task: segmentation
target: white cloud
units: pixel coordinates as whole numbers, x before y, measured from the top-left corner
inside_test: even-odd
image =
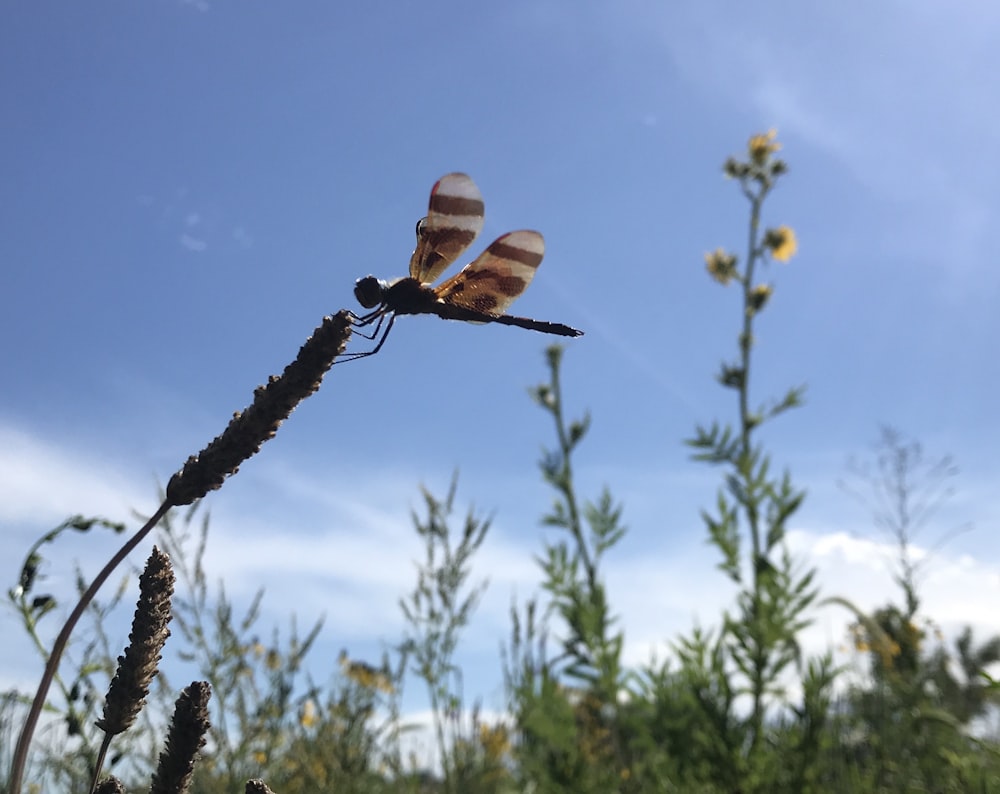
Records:
[[[187,250],[195,252],[203,252],[207,247],[207,242],[201,239],[199,239],[185,233],[180,236],[180,244]]]
[[[140,491],[124,471],[102,459],[98,453],[91,455],[82,450],[71,450],[40,438],[13,426],[0,424],[0,522],[9,523],[31,522],[46,525],[56,524],[76,513],[125,515],[132,505],[141,504],[145,499],[137,498]]]
[[[371,654],[400,640],[405,627],[398,603],[415,585],[415,564],[424,554],[404,505],[386,501],[386,494],[413,493],[413,473],[385,471],[383,480],[359,470],[336,476],[326,471],[302,471],[266,460],[231,481],[207,503],[213,514],[205,564],[209,582],[224,582],[238,615],[258,588],[266,588],[260,631],[265,634],[297,614],[300,626],[309,626],[323,614],[327,620],[313,659],[328,672],[337,649],[348,644],[353,653]],[[149,484],[124,465],[95,461],[84,452],[64,448],[15,428],[0,426],[0,521],[27,527],[0,535],[0,578],[11,583],[28,545],[43,531],[75,512],[127,517],[130,505],[149,503]],[[605,574],[612,608],[626,634],[625,661],[632,666],[671,655],[670,643],[696,626],[715,627],[733,601],[734,587],[716,567],[716,549],[698,542],[643,548],[640,539],[626,555],[616,548],[607,556]],[[476,560],[471,582],[491,580],[480,607],[463,636],[459,660],[473,659],[464,680],[469,697],[495,689],[501,676],[497,648],[510,637],[509,607],[515,594],[520,603],[539,592],[540,572],[535,561],[541,542],[509,532],[499,516]],[[891,576],[892,544],[819,529],[799,529],[788,533],[792,555],[817,569],[823,596],[844,596],[866,611],[901,598]],[[1000,631],[1000,619],[992,608],[1000,599],[1000,562],[940,549],[928,557],[921,585],[922,611],[951,635],[971,623],[979,638]],[[838,606],[816,610],[815,623],[802,635],[806,655],[818,654],[843,643],[853,614]],[[50,556],[51,585],[72,589],[71,555],[80,557],[85,571],[93,571],[117,544],[103,541],[65,547]],[[631,515],[632,525],[650,525],[650,516]],[[25,666],[12,661],[8,674]],[[927,552],[914,548],[916,559]]]
[[[884,233],[886,250],[905,251],[925,259],[945,256],[968,267],[986,267],[993,189],[990,177],[1000,160],[989,137],[997,122],[992,83],[979,77],[1000,69],[1000,59],[992,43],[1000,33],[1000,13],[982,6],[946,10],[936,3],[898,3],[838,6],[804,5],[763,12],[720,2],[708,2],[663,12],[662,39],[686,79],[731,103],[746,106],[769,127],[774,125],[787,145],[800,141],[828,154],[832,168],[843,169],[866,189],[865,198],[875,197],[893,206]],[[914,224],[934,224],[941,247],[929,252],[923,237],[913,235]]]
[[[704,545],[673,556],[668,551],[626,560],[609,558],[607,571],[610,600],[626,631],[625,658],[630,665],[644,664],[654,655],[661,660],[671,655],[670,644],[681,634],[688,634],[694,626],[718,627],[723,610],[733,606],[734,586],[715,566],[719,558],[714,547]],[[841,596],[868,612],[892,602],[902,603],[902,594],[892,578],[892,567],[897,551],[893,544],[849,536],[842,532],[818,532],[795,530],[788,534],[788,544],[794,558],[817,569],[822,598]],[[980,639],[1000,632],[1000,615],[996,615],[995,604],[1000,602],[1000,562],[974,559],[967,554],[948,555],[940,551],[930,556],[925,548],[915,547],[911,550],[913,560],[927,559],[926,574],[920,579],[921,613],[940,625],[947,636],[954,636],[964,625],[971,625]],[[840,606],[825,606],[813,611],[814,624],[803,633],[803,647],[807,656],[833,649],[844,642],[854,615]]]
[[[245,225],[231,226],[223,210],[216,208],[211,200],[196,200],[187,188],[179,188],[174,191],[174,200],[162,204],[153,194],[143,194],[137,197],[137,204],[144,209],[157,212],[157,225],[171,234],[176,234],[179,244],[186,250],[198,253],[205,251],[211,243],[216,248],[220,245],[234,245],[242,250],[253,247],[254,239]],[[228,239],[224,237],[226,228],[231,228]]]

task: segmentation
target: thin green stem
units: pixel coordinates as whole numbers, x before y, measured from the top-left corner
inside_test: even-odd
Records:
[[[749,400],[750,366],[753,341],[753,321],[755,313],[752,309],[753,276],[759,252],[758,246],[760,215],[764,195],[764,191],[752,197],[752,205],[748,236],[748,245],[747,268],[742,282],[744,297],[743,327],[740,339],[741,365],[742,375],[739,391],[739,408],[740,412],[742,459],[744,463],[743,479],[745,484],[749,489],[752,476],[749,465],[752,448],[751,436],[755,425],[755,419],[750,415]],[[759,554],[761,545],[756,511],[748,506],[748,517],[755,560]]]
[[[751,569],[753,580],[751,598],[754,623],[749,629],[756,635],[752,652],[753,664],[751,730],[749,753],[756,751],[763,727],[763,703],[767,658],[767,652],[758,624],[762,606],[760,557],[762,545],[756,495],[753,490],[752,435],[757,420],[750,414],[749,397],[751,354],[753,343],[753,322],[755,315],[752,302],[753,278],[757,260],[760,255],[759,241],[761,208],[767,192],[766,187],[762,187],[755,193],[745,190],[751,202],[751,212],[748,233],[747,267],[742,282],[744,301],[743,323],[740,344],[742,376],[739,391],[739,407],[741,431],[740,475],[746,497],[743,501],[752,546]]]
[[[575,492],[571,461],[572,444],[567,434],[563,414],[563,404],[561,391],[560,368],[555,362],[551,368],[551,381],[553,401],[552,410],[555,421],[561,456],[560,487],[564,495],[569,515],[569,529],[576,542],[582,562],[586,571],[589,588],[592,593],[597,583],[596,566],[591,557],[588,545],[584,536]]]

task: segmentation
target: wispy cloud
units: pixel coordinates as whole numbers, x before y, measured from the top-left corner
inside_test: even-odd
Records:
[[[179,240],[182,247],[193,252],[203,252],[207,247],[207,242],[201,239],[196,238],[186,233],[180,236]]]
[[[985,268],[993,190],[990,178],[1000,163],[1000,157],[989,138],[998,118],[992,83],[977,76],[996,73],[1000,60],[993,42],[1000,33],[1000,11],[983,7],[960,14],[934,3],[887,3],[845,15],[840,7],[796,6],[777,14],[735,9],[727,3],[710,2],[665,12],[670,22],[659,27],[665,44],[687,78],[732,102],[751,106],[767,126],[776,126],[787,143],[797,139],[826,153],[834,166],[845,170],[872,196],[893,204],[897,221],[886,225],[885,236],[897,250],[913,238],[914,223],[934,223],[941,249],[927,252],[925,237],[912,242],[914,257],[949,257]]]
[[[237,244],[244,248],[250,248],[253,244],[253,239],[244,227],[238,226],[234,228],[232,235]]]
[[[157,227],[175,236],[177,243],[183,250],[194,253],[202,253],[210,247],[216,251],[235,248],[242,250],[251,248],[254,242],[252,234],[245,224],[233,223],[233,219],[227,218],[225,210],[218,208],[213,200],[196,197],[187,187],[180,187],[169,193],[167,198],[162,200],[150,193],[136,196],[138,206],[155,215]]]
[[[124,468],[119,468],[81,450],[70,449],[13,426],[0,424],[0,522],[9,524],[29,522],[46,526],[58,523],[70,515],[82,513],[118,516],[125,514],[136,504],[142,504],[147,496]],[[7,560],[12,549],[6,548],[2,557]],[[5,541],[10,542],[9,533],[0,533]]]

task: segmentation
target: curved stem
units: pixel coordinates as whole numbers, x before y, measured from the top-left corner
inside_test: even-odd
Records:
[[[51,684],[68,641],[79,620],[111,573],[146,536],[173,505],[166,500],[141,529],[121,547],[96,577],[80,599],[55,641],[30,710],[20,734],[13,759],[10,777],[10,794],[20,794],[23,774],[25,769],[29,746]]]

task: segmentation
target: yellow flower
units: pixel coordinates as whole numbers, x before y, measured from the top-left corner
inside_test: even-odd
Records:
[[[308,699],[303,705],[300,714],[300,724],[304,727],[308,728],[313,726],[318,721],[316,703],[312,699]]]
[[[771,155],[781,149],[781,144],[776,141],[776,130],[772,129],[764,134],[757,134],[752,136],[749,141],[748,146],[750,157],[754,164],[759,166],[764,164]]]
[[[267,762],[267,755],[262,751],[255,751],[252,755],[253,759],[257,764],[262,765]]]
[[[510,742],[507,727],[501,724],[493,726],[482,723],[479,727],[479,735],[480,743],[487,758],[492,761],[499,761],[510,748]]]
[[[271,649],[267,653],[265,664],[267,668],[273,671],[281,668],[281,657],[279,652],[275,649]]]
[[[346,654],[342,654],[340,659],[341,667],[346,677],[365,689],[372,689],[380,691],[386,694],[392,694],[395,690],[390,677],[385,673],[363,662],[350,660]]]
[[[765,244],[770,248],[773,258],[781,262],[786,262],[797,253],[797,240],[794,232],[790,227],[782,225],[776,229],[768,230],[765,236]]]
[[[373,667],[363,662],[351,662],[348,667],[347,673],[350,678],[364,688],[374,688],[377,672]]]
[[[888,669],[894,668],[894,660],[899,654],[901,649],[897,642],[889,638],[887,641],[880,642],[875,649],[881,659],[883,666]]]
[[[704,257],[707,269],[712,278],[725,286],[736,277],[736,257],[721,248],[717,248],[715,251],[706,253]]]

